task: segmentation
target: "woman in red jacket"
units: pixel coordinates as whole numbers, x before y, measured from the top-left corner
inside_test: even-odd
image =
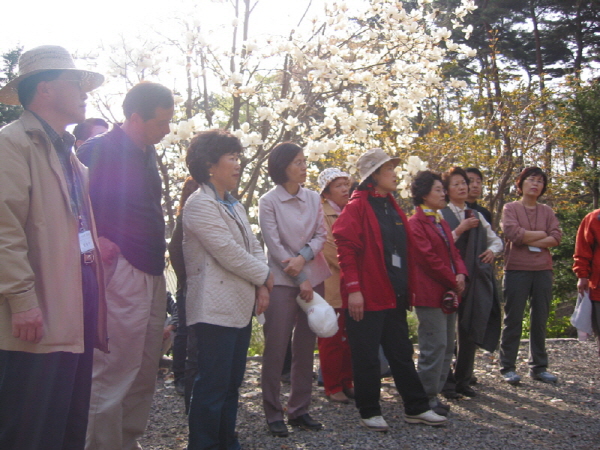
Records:
[[[380,401],[380,369],[378,351],[380,344],[388,360],[396,386],[403,400],[406,422],[433,425],[443,425],[447,419],[430,410],[428,396],[424,390],[412,360],[413,346],[409,339],[406,312],[411,303],[411,288],[414,284],[414,272],[415,252],[413,238],[407,226],[406,216],[397,204],[391,194],[396,190],[397,182],[395,171],[399,158],[390,158],[382,149],[371,149],[361,156],[357,164],[361,183],[333,226],[333,234],[337,245],[341,274],[341,286],[343,307],[347,309],[346,328],[351,349],[355,388],[355,401],[361,417],[361,424],[375,431],[386,431],[388,426],[381,414]]]
[[[437,396],[444,386],[453,356],[455,334],[456,312],[458,305],[458,299],[465,287],[466,268],[454,243],[451,230],[447,222],[442,219],[438,211],[446,206],[445,192],[440,175],[430,171],[424,171],[415,176],[411,188],[416,213],[409,220],[410,228],[420,255],[417,259],[416,270],[416,278],[419,288],[415,290],[414,304],[419,321],[419,351],[418,370],[421,381],[429,398],[429,405],[437,414],[446,415],[450,408],[438,400]],[[450,300],[455,299],[455,304],[447,305],[443,300],[449,291],[454,292],[449,295]]]
[[[578,291],[583,294],[584,291],[589,291],[589,296],[592,302],[592,325],[595,332],[598,337],[599,353],[600,355],[600,244],[600,208],[586,215],[579,226],[576,239],[573,270],[578,278]]]

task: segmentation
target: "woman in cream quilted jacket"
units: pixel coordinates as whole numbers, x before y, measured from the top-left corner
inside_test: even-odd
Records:
[[[240,140],[223,130],[208,130],[200,133],[193,138],[187,151],[186,162],[192,176],[200,185],[199,189],[188,198],[183,211],[183,247],[187,278],[186,312],[188,325],[193,326],[197,341],[198,357],[198,374],[194,382],[189,417],[189,440],[188,449],[221,448],[233,450],[241,448],[235,433],[238,399],[238,391],[243,379],[251,331],[251,319],[254,308],[259,315],[267,308],[273,283],[263,250],[252,232],[244,207],[229,193],[237,187],[241,171],[238,157],[242,150]]]

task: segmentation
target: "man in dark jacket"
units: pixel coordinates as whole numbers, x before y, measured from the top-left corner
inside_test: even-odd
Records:
[[[164,219],[161,205],[162,185],[157,166],[155,146],[170,130],[169,126],[174,110],[173,94],[166,87],[153,83],[140,83],[132,88],[126,96],[123,105],[126,121],[121,125],[116,125],[108,132],[87,141],[78,149],[78,156],[90,169],[90,194],[97,221],[102,257],[105,264],[108,311],[108,328],[111,341],[111,353],[107,355],[95,353],[92,391],[86,449],[138,449],[137,439],[144,433],[152,401],[161,349],[166,306],[166,291],[164,273],[166,244]]]

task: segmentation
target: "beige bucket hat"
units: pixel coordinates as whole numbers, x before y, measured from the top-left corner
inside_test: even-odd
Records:
[[[81,74],[81,84],[83,92],[88,92],[93,90],[100,86],[104,81],[104,76],[98,73],[84,70],[77,69],[69,52],[62,47],[51,45],[43,45],[32,49],[25,52],[20,56],[18,64],[19,68],[18,76],[12,80],[0,89],[0,103],[11,105],[19,105],[18,92],[19,83],[25,79],[33,75],[50,70],[63,70]]]
[[[362,182],[386,162],[393,161],[397,166],[400,162],[400,158],[395,157],[391,157],[380,148],[375,148],[369,150],[359,157],[357,164],[357,168]]]

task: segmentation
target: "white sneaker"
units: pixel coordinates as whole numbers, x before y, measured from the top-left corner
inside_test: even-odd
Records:
[[[420,424],[418,423],[434,426],[438,426],[443,425],[447,422],[447,418],[443,416],[437,414],[431,410],[427,411],[417,415],[405,415],[405,422],[413,424]]]
[[[388,425],[382,416],[372,416],[374,417],[363,419],[365,418],[360,419],[361,424],[370,429],[374,431],[384,431],[382,432],[388,431],[389,427]]]

